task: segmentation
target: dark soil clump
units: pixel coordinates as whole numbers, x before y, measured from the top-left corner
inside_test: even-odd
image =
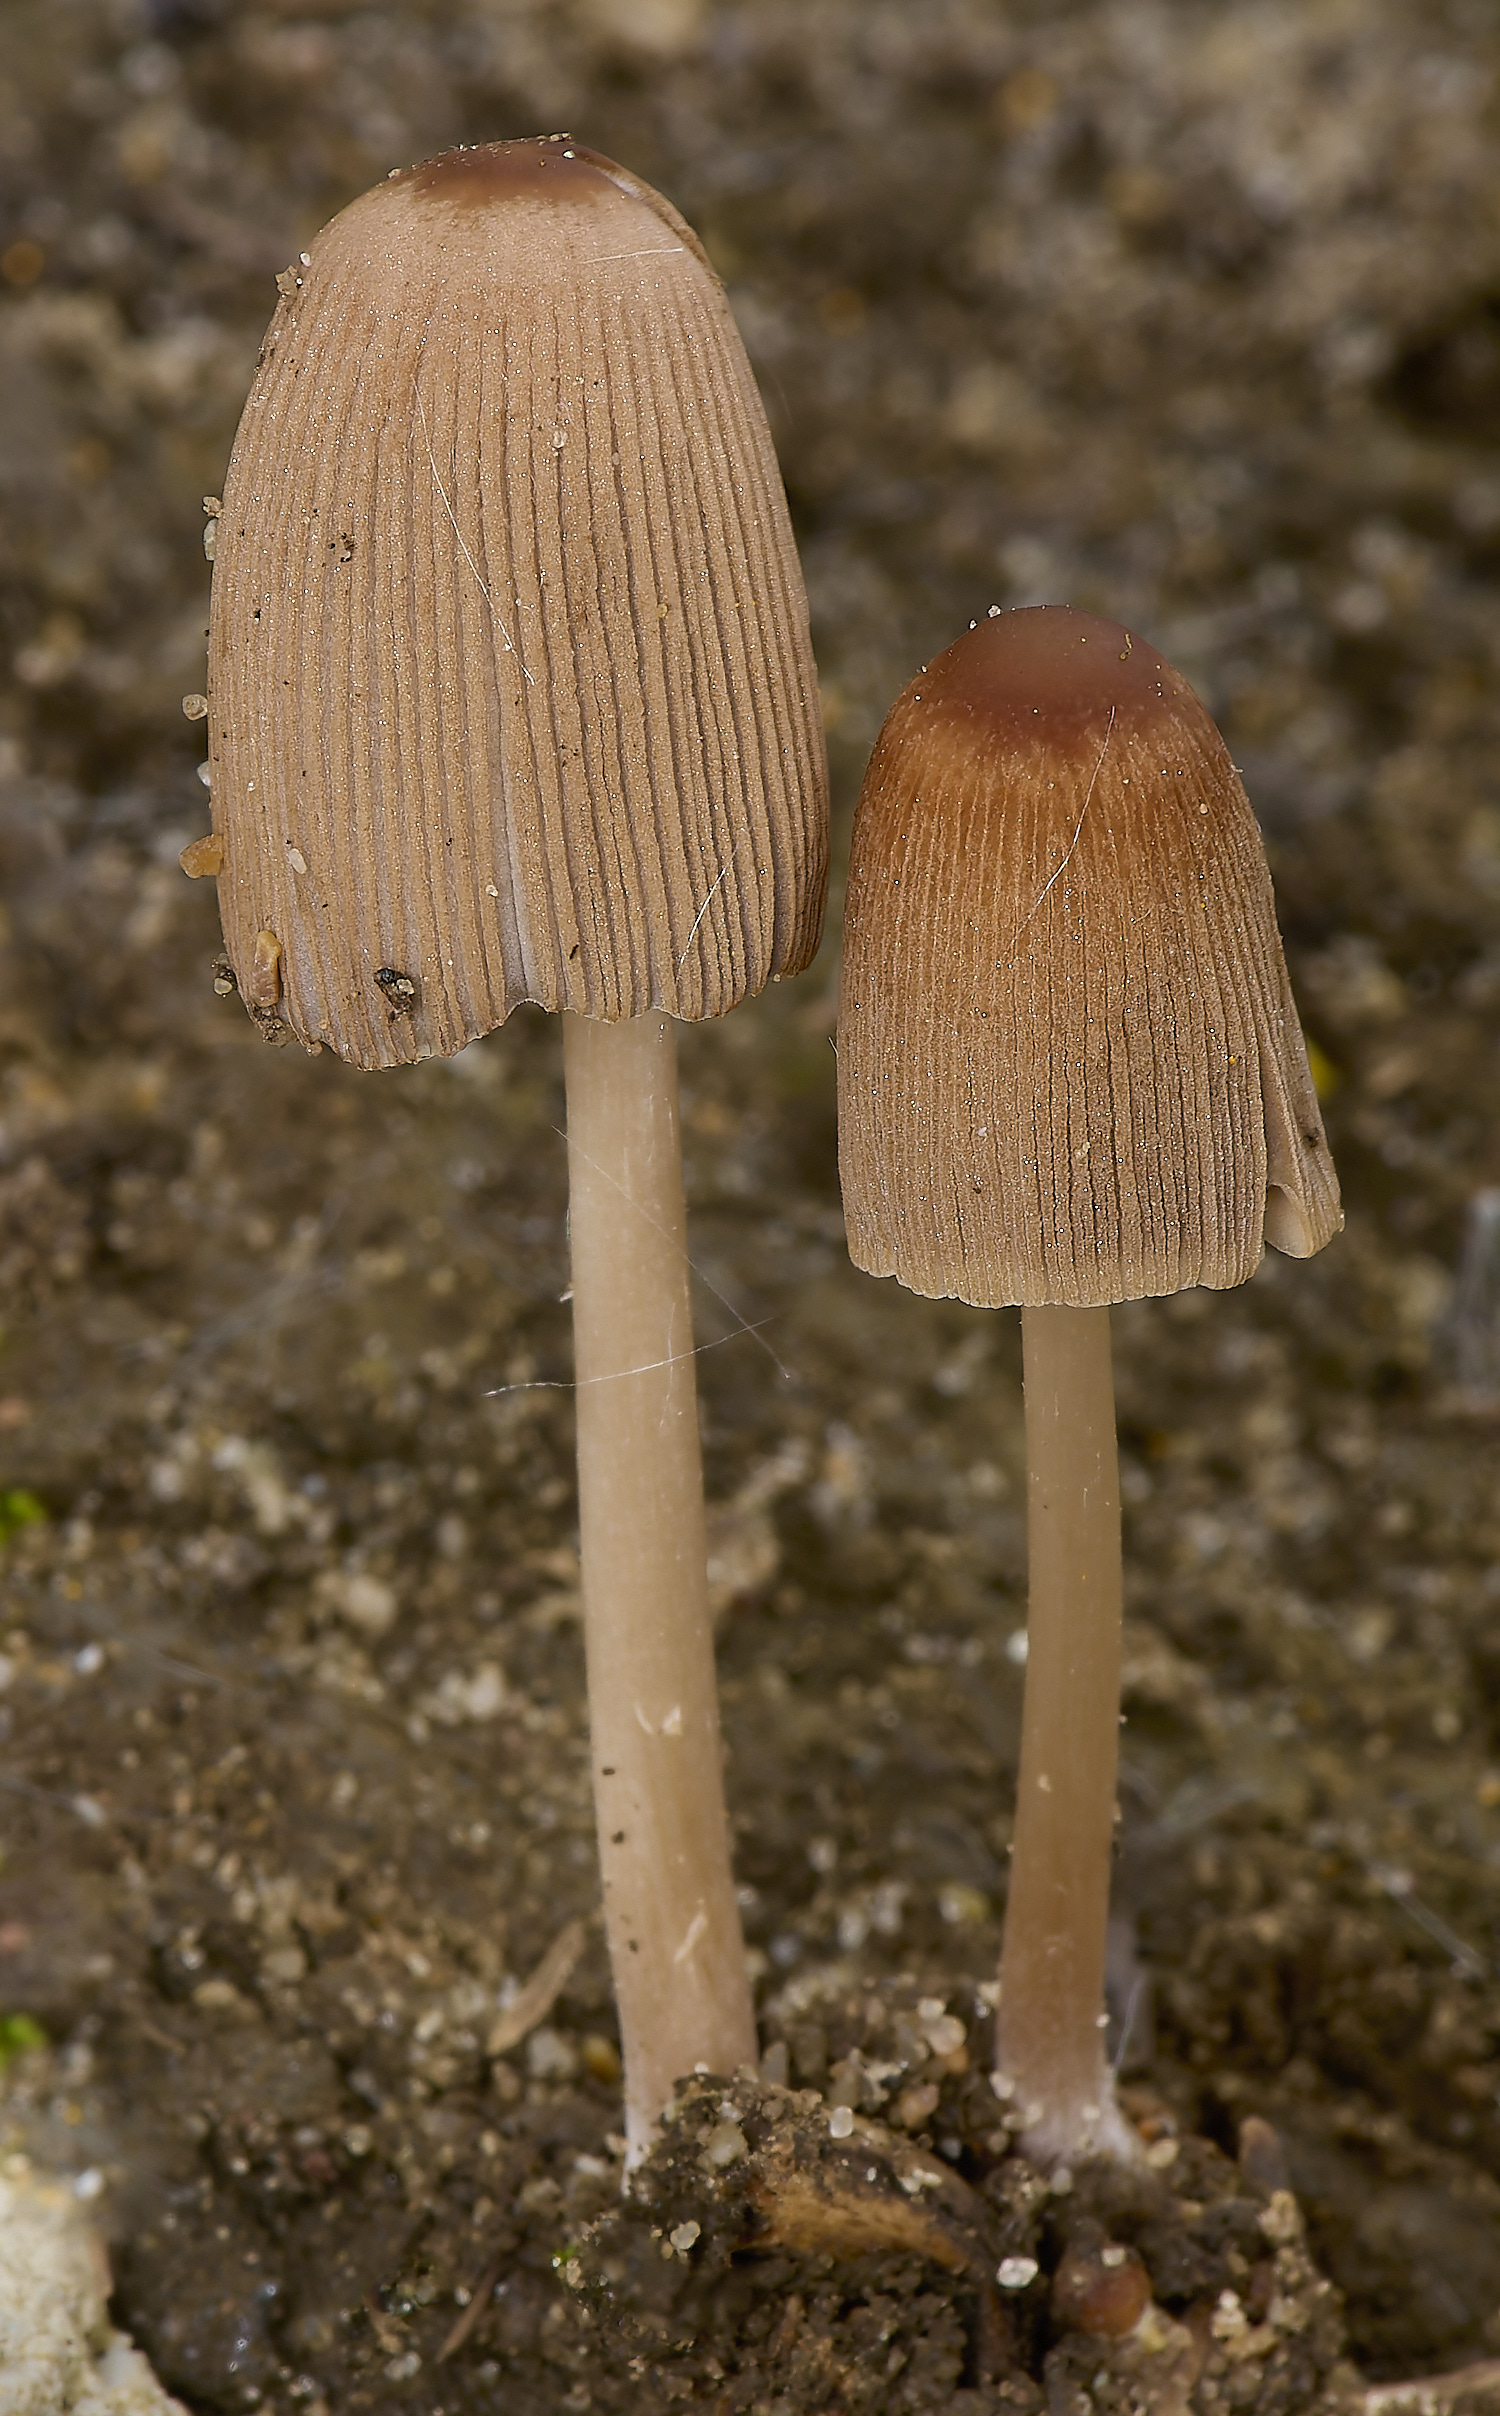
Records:
[[[1202,2140],[1179,2140],[1163,2108],[1136,2103],[1151,2142],[1137,2171],[1094,2165],[1042,2175],[1017,2153],[985,2070],[974,2070],[963,2022],[899,1988],[839,2008],[838,2029],[863,2041],[838,2059],[826,2093],[738,2078],[699,2080],[676,2101],[663,2143],[636,2177],[628,2202],[593,2222],[561,2255],[560,2271],[627,2375],[655,2374],[672,2400],[748,2410],[769,2396],[789,2410],[950,2407],[959,2416],[1080,2406],[1112,2411],[1219,2406],[1273,2412],[1353,2406],[1359,2381],[1344,2360],[1340,2300],[1312,2263],[1274,2132],[1251,2120],[1238,2168]]]

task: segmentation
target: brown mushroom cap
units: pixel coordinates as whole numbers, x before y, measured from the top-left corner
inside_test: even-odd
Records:
[[[210,761],[226,948],[245,992],[260,931],[280,940],[280,1013],[298,1035],[369,1067],[455,1050],[528,1000],[613,1021],[658,1008],[688,1018],[713,1015],[810,959],[819,938],[826,864],[826,772],[802,582],[764,412],[721,289],[690,229],[666,201],[623,169],[563,136],[455,151],[393,176],[335,217],[288,276],[235,445],[218,522],[210,655]]]
[[[1064,607],[993,614],[940,655],[900,696],[881,730],[856,811],[846,911],[838,1046],[840,1167],[850,1251],[856,1265],[928,1295],[987,1305],[1091,1305],[1246,1280],[1268,1241],[1294,1256],[1312,1255],[1341,1227],[1338,1193],[1282,953],[1260,832],[1220,735],[1185,680],[1151,647],[1115,623]]]

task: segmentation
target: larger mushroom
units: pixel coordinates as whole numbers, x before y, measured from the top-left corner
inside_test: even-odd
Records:
[[[1341,1227],[1338,1193],[1284,963],[1263,847],[1247,798],[1218,732],[1180,673],[1116,622],[1046,606],[990,616],[935,659],[892,706],[855,811],[838,1030],[840,1166],[850,1252],[857,1266],[930,1296],[1021,1307],[1028,1465],[1029,1651],[997,2037],[1000,2086],[1014,2093],[1028,2150],[1044,2160],[1131,2149],[1104,2062],[1101,2018],[1119,1702],[1121,1546],[1108,1303],[1246,1281],[1268,1242],[1294,1256],[1312,1255]]]
[[[241,993],[264,1030],[375,1068],[458,1050],[528,1000],[565,1014],[583,1580],[596,1800],[632,2148],[639,2153],[678,2077],[698,2062],[729,2071],[754,2053],[754,2027],[728,1849],[709,1617],[672,1019],[713,1016],[811,959],[819,937],[826,869],[826,776],[803,589],[769,430],[722,290],[690,228],[665,199],[614,163],[561,135],[455,151],[398,173],[340,213],[288,272],[234,449],[218,523],[210,653],[210,766],[224,936]]]

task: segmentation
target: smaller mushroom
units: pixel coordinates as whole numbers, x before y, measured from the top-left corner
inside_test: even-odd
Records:
[[[1129,2157],[1137,2145],[1114,2104],[1101,2027],[1120,1676],[1121,1541],[1108,1303],[1247,1280],[1268,1242],[1294,1256],[1312,1255],[1341,1227],[1338,1192],[1283,959],[1260,832],[1221,737],[1180,673],[1116,622],[1045,606],[988,617],[942,654],[896,700],[879,737],[856,811],[848,889],[838,1043],[840,1171],[853,1262],[929,1296],[1022,1307],[1028,1473],[1029,1642],[1014,1847],[1001,1972],[996,2058],[1028,2151],[1046,2162],[1099,2151]]]

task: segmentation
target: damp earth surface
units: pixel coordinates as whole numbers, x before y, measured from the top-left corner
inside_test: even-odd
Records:
[[[12,15],[0,104],[0,650],[0,1723],[0,2153],[72,2181],[109,2242],[116,2315],[190,2410],[479,2416],[694,2404],[726,2411],[1125,2409],[1146,2386],[1084,2327],[1066,2267],[1136,2275],[1189,2347],[1159,2404],[1291,2410],[1500,2354],[1500,806],[1497,802],[1500,331],[1495,20],[1468,0],[901,6],[893,0],[458,0],[455,6],[63,0]],[[1157,2195],[1121,2205],[1088,2173],[1050,2194],[1019,2162],[985,2075],[1024,1664],[1024,1489],[1017,1319],[908,1297],[849,1268],[834,1170],[833,936],[810,974],[683,1038],[684,1100],[731,1816],[766,2062],[693,2081],[634,2213],[622,2206],[618,2057],[598,1915],[577,1589],[559,1037],[531,1010],[452,1060],[370,1075],[266,1045],[221,982],[212,885],[177,868],[203,827],[204,526],[280,273],[355,191],[452,143],[562,128],[641,171],[703,232],[762,380],[807,567],[842,842],[862,763],[888,703],[924,660],[992,606],[1063,601],[1128,622],[1185,671],[1223,726],[1263,826],[1349,1222],[1321,1258],[1116,1313],[1128,1610],[1110,2040]]]

